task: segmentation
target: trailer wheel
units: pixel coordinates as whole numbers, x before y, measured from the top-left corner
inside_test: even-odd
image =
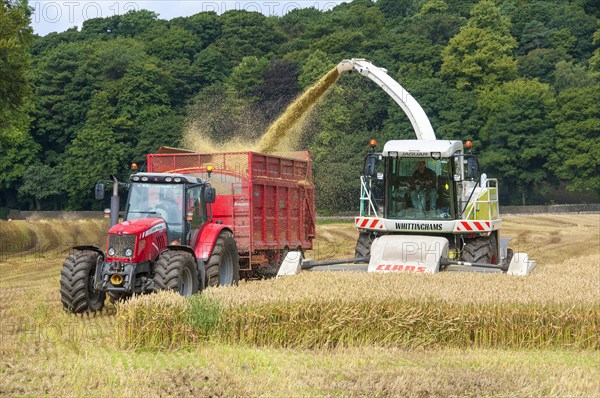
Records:
[[[239,280],[239,256],[236,243],[231,233],[227,231],[222,231],[218,237],[206,267],[206,274],[207,286],[225,286],[237,284]]]
[[[77,251],[72,253],[65,259],[61,273],[60,285],[61,299],[64,309],[73,313],[95,312],[101,310],[104,306],[105,296],[105,292],[94,290],[94,280],[97,262],[99,254],[93,251]]]
[[[495,244],[495,237],[482,237],[467,241],[463,247],[462,251],[461,260],[466,262],[477,263],[496,264],[498,260],[497,248]]]
[[[376,237],[375,233],[371,232],[361,232],[358,237],[355,249],[355,258],[361,258],[366,260],[363,262],[369,262],[371,246],[372,242]]]
[[[198,292],[199,279],[197,266],[192,255],[184,251],[172,250],[165,250],[159,257],[154,267],[154,291],[167,290],[171,290],[179,292],[183,296],[190,296]]]

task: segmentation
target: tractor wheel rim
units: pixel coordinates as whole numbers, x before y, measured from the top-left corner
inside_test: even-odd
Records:
[[[180,284],[180,294],[183,296],[190,296],[192,293],[192,276],[190,271],[187,267],[185,268],[184,268],[181,275]]]
[[[231,255],[227,252],[222,255],[222,260],[220,265],[219,274],[219,282],[221,286],[229,285],[233,283],[233,267]]]

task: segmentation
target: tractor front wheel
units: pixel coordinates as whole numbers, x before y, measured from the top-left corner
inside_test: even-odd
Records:
[[[184,251],[170,250],[165,250],[159,257],[154,268],[154,291],[167,290],[175,291],[186,297],[190,296],[198,292],[199,283],[198,270],[193,256],[189,253]]]
[[[99,254],[93,251],[76,251],[68,256],[63,264],[61,275],[60,285],[61,299],[64,309],[73,313],[95,312],[101,310],[104,306],[105,292],[94,290],[94,280],[97,262]]]
[[[207,286],[225,286],[237,284],[239,280],[239,256],[235,240],[231,232],[223,231],[219,235],[215,243],[213,250],[206,267],[206,276]]]

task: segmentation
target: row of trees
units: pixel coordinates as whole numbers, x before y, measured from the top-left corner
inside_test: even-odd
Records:
[[[2,104],[0,111],[0,206],[81,209],[94,207],[92,189],[94,182],[111,174],[126,176],[130,161],[143,162],[144,156],[162,145],[181,146],[186,131],[214,142],[258,138],[289,102],[344,58],[363,57],[386,69],[418,100],[429,116],[438,138],[472,140],[488,175],[500,178],[504,202],[531,203],[549,200],[546,192],[564,188],[596,194],[600,189],[599,157],[600,115],[600,13],[593,0],[528,2],[481,0],[356,0],[323,12],[313,9],[296,10],[278,18],[245,11],[207,12],[166,21],[146,10],[86,21],[81,28],[34,38],[29,27],[29,9],[23,1],[4,0],[0,20],[0,97]],[[368,139],[415,138],[405,115],[380,89],[364,78],[344,75],[319,104],[305,124],[298,146],[313,152],[318,209],[325,211],[352,210],[358,202],[358,177]]]

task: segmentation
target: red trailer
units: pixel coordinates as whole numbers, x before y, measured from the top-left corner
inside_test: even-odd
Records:
[[[166,152],[147,155],[147,168],[149,173],[176,173],[185,174],[205,180],[210,178],[211,185],[216,188],[217,196],[212,208],[212,216],[216,223],[227,225],[233,230],[240,257],[240,270],[247,277],[261,277],[275,274],[280,264],[288,250],[306,250],[312,248],[312,241],[315,235],[314,186],[312,179],[312,164],[309,152],[294,152],[286,153],[281,156],[249,152],[189,153],[180,151]],[[211,175],[206,171],[212,167]]]

